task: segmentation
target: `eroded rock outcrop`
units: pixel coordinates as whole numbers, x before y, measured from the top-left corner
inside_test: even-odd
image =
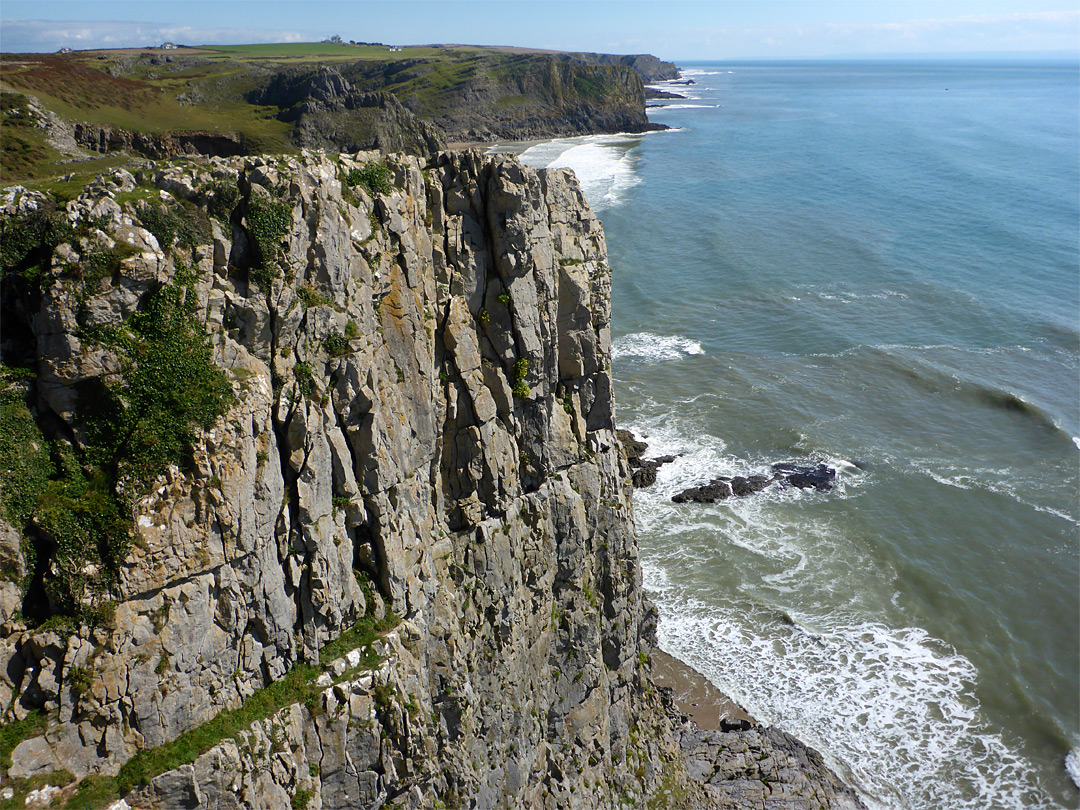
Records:
[[[42,277],[17,268],[4,284],[4,360],[37,358],[26,401],[55,453],[79,454],[95,436],[80,395],[89,380],[107,381],[122,396],[142,353],[125,366],[117,336],[166,289],[206,334],[214,363],[225,371],[232,396],[210,427],[195,431],[185,464],[171,466],[132,502],[132,543],[109,577],[87,569],[81,620],[30,628],[2,597],[0,689],[9,723],[47,714],[43,735],[29,737],[12,751],[11,778],[60,769],[112,783],[135,807],[286,807],[299,796],[312,807],[508,807],[726,807],[696,773],[688,773],[677,724],[649,680],[657,613],[643,593],[629,498],[629,472],[615,435],[610,368],[610,276],[602,231],[568,171],[532,171],[512,160],[467,152],[386,159],[388,185],[342,185],[381,156],[222,159],[108,177],[59,212],[78,227],[52,251]],[[43,540],[44,522],[33,516],[3,533],[4,572],[43,605],[60,551]],[[225,716],[233,723],[189,757],[168,744]],[[149,212],[159,202],[198,225],[153,233]],[[6,216],[26,215],[45,200],[21,192],[10,196]],[[402,620],[373,646],[353,628],[393,624],[391,610]]]

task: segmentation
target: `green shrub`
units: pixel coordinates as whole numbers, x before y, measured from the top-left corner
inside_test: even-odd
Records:
[[[51,481],[35,508],[33,522],[38,532],[51,540],[54,545],[50,573],[44,583],[51,602],[64,614],[80,617],[85,608],[100,600],[130,548],[130,507],[117,493],[107,475],[99,469],[88,475],[77,462],[72,451],[65,447],[60,449],[59,480]],[[88,574],[88,563],[97,571]]]
[[[525,381],[528,373],[529,362],[528,358],[519,358],[514,365],[513,374],[512,391],[513,395],[519,398],[525,398],[529,396],[530,390]]]
[[[38,427],[19,390],[13,386],[15,373],[0,364],[0,500],[7,520],[18,529],[22,529],[30,518],[54,471],[54,466],[50,458],[50,447]]]
[[[361,186],[373,195],[382,194],[389,194],[393,191],[392,174],[389,168],[384,163],[369,162],[360,167],[351,169],[346,176],[346,186],[350,188]]]
[[[314,287],[310,286],[303,286],[297,290],[297,296],[301,302],[305,309],[321,306],[328,306],[333,303],[331,298]]]
[[[195,298],[177,283],[158,288],[150,297],[144,309],[129,318],[117,343],[122,363],[121,383],[106,384],[98,379],[90,396],[80,396],[80,412],[84,416],[90,441],[88,459],[114,474],[115,481],[131,482],[139,493],[171,463],[180,464],[194,442],[197,429],[207,430],[232,401],[231,387],[224,373],[212,361],[210,344],[200,322],[194,316]]]
[[[324,339],[323,343],[329,355],[333,357],[338,357],[347,354],[350,348],[349,340],[345,335],[335,332],[329,335]]]
[[[0,224],[0,265],[5,276],[10,272],[16,272],[28,280],[41,283],[49,271],[53,252],[58,245],[72,240],[76,232],[65,213],[54,206],[45,206],[16,218],[4,219]]]
[[[297,788],[294,793],[291,799],[291,806],[292,810],[304,810],[308,805],[313,795],[310,790],[302,788]]]
[[[74,666],[69,669],[67,679],[69,686],[78,697],[90,691],[94,681],[94,675],[89,667]]]
[[[199,245],[210,243],[212,233],[206,213],[200,208],[186,201],[178,200],[170,204],[163,203],[146,203],[138,210],[138,217],[143,226],[155,236],[162,251],[170,253],[177,240],[191,251]]]
[[[255,270],[269,270],[280,249],[281,242],[287,234],[292,224],[292,203],[279,192],[279,196],[260,192],[261,187],[254,187],[248,200],[247,213],[248,233],[251,237],[256,249]],[[256,277],[261,286],[266,286]]]
[[[311,366],[304,362],[295,364],[294,373],[298,389],[303,396],[308,399],[313,399],[315,392],[315,383]]]
[[[220,180],[214,182],[210,187],[207,202],[208,213],[225,224],[229,223],[233,212],[239,203],[240,195],[238,187],[233,183]]]

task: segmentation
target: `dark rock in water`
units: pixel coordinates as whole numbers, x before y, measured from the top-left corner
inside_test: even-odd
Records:
[[[748,477],[738,476],[730,478],[722,477],[714,479],[708,484],[687,489],[671,498],[676,503],[694,502],[701,503],[711,503],[730,497],[745,497],[761,491],[774,484],[794,486],[801,489],[814,489],[818,491],[827,491],[833,488],[837,471],[824,464],[809,466],[790,463],[777,463],[772,466],[772,476],[754,475]]]
[[[676,503],[694,502],[699,503],[711,503],[731,497],[733,493],[732,483],[728,479],[722,478],[712,479],[709,484],[684,490],[672,497],[672,501]]]
[[[656,481],[658,468],[665,464],[670,463],[675,460],[676,456],[672,455],[668,455],[645,460],[640,459],[636,459],[638,466],[634,471],[632,475],[632,483],[635,488],[643,488],[651,486]]]
[[[625,456],[632,467],[636,467],[640,466],[640,458],[649,447],[646,443],[636,439],[630,431],[622,429],[618,429],[616,433]]]
[[[775,480],[761,475],[747,477],[735,477],[731,479],[730,487],[733,494],[740,497],[752,494],[760,491],[764,489]]]
[[[633,472],[631,478],[634,488],[641,488],[648,487],[655,483],[659,467],[673,461],[677,457],[672,454],[651,459],[645,459],[641,457],[648,448],[648,444],[637,439],[628,430],[617,430],[617,435],[624,455]]]
[[[824,464],[819,464],[813,467],[787,463],[773,464],[772,470],[780,475],[780,479],[791,485],[803,489],[813,488],[818,491],[828,491],[833,488],[837,471]]]
[[[668,99],[681,99],[686,100],[686,96],[678,93],[647,87],[645,89],[645,100]]]

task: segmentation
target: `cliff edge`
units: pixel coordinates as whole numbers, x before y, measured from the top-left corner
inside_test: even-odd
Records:
[[[178,807],[251,808],[862,807],[815,753],[773,728],[699,731],[651,681],[656,613],[642,589],[626,465],[615,434],[609,329],[611,276],[603,233],[570,172],[533,171],[508,158],[445,151],[432,159],[360,153],[335,159],[311,152],[296,158],[216,158],[113,171],[65,203],[23,189],[7,189],[2,200],[3,257],[0,521],[0,770],[14,802],[49,785],[51,806]]]

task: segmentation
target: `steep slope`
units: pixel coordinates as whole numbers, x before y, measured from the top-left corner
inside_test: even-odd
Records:
[[[859,805],[814,754],[783,734],[759,729],[705,733],[685,724],[650,682],[656,613],[642,591],[626,466],[615,436],[610,370],[610,279],[603,234],[571,174],[466,152],[440,154],[431,164],[401,156],[218,159],[108,176],[55,212],[43,196],[16,190],[4,197],[3,360],[28,372],[5,372],[0,415],[10,436],[0,485],[7,526],[1,534],[0,698],[7,724],[0,764],[21,791],[64,770],[83,780],[67,790],[92,807],[124,793],[136,807],[378,807],[391,800],[408,807],[757,807],[770,796],[800,808]]]

